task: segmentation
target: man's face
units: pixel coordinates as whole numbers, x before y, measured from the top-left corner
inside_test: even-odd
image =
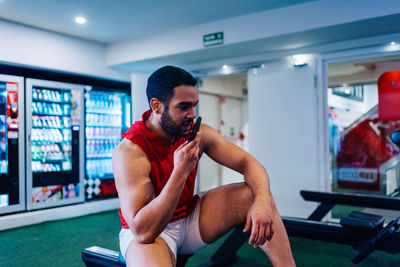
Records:
[[[174,96],[170,99],[169,103],[165,106],[162,114],[160,124],[163,129],[170,134],[177,137],[182,137],[187,136],[190,132],[191,128],[191,124],[196,116],[195,112],[195,108],[198,102],[198,98],[197,89],[195,86],[190,86],[182,85],[174,88]]]

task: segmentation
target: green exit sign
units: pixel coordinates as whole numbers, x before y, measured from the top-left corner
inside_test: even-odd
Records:
[[[217,45],[223,44],[224,39],[224,35],[223,32],[216,32],[218,33],[213,33],[204,35],[203,38],[204,47],[212,46]]]

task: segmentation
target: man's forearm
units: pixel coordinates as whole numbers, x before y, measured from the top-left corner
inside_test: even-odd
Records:
[[[143,243],[150,243],[162,232],[171,219],[180,197],[186,181],[186,177],[179,173],[173,172],[167,183],[159,195],[152,200],[137,213],[132,221],[132,226],[131,228],[134,233],[137,240]]]
[[[271,197],[270,187],[268,174],[265,169],[257,160],[250,156],[246,161],[244,168],[244,178],[246,183],[252,188],[255,198],[255,200],[262,199],[262,200],[267,199]]]

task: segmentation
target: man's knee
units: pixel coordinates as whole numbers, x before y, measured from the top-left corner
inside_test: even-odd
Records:
[[[175,266],[176,262],[174,254],[168,246],[168,245],[161,237],[157,237],[153,242],[145,244],[141,243],[134,239],[130,243],[126,252],[126,256],[125,258],[128,266]]]
[[[240,185],[241,195],[240,193],[241,199],[242,201],[251,205],[254,201],[255,198],[254,193],[250,186],[243,182],[244,183],[240,183]]]
[[[251,207],[255,200],[255,196],[253,191],[249,185],[244,182],[243,183],[239,183],[240,192],[239,197],[240,195],[239,203],[240,201],[241,206],[246,207],[246,211],[248,211]],[[274,200],[271,198],[272,203],[267,203],[265,204],[270,204],[272,209],[274,212],[278,212],[275,205]]]
[[[251,207],[254,202],[255,197],[253,192],[251,188],[244,182],[242,183],[237,184],[237,193],[235,194],[236,212],[240,212],[238,214],[241,219],[240,220],[242,224],[244,219],[246,219],[247,214]]]

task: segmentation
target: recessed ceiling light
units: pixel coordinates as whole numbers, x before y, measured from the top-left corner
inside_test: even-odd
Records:
[[[79,16],[75,18],[75,22],[79,24],[85,24],[86,23],[86,19],[84,17],[80,16]]]
[[[228,68],[228,65],[223,65],[222,69],[223,68],[225,70],[229,69]]]
[[[292,57],[293,65],[296,67],[303,67],[307,66],[311,58],[311,56],[307,54],[299,54],[297,55],[293,55]]]

